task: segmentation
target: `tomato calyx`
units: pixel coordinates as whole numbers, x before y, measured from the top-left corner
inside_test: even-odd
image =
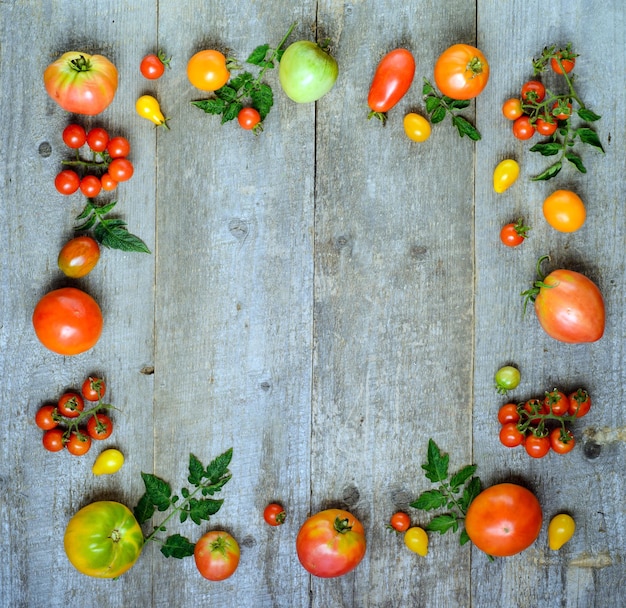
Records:
[[[78,72],[87,72],[91,70],[92,66],[91,62],[82,54],[77,57],[69,61],[69,63],[72,69]]]
[[[481,74],[485,71],[485,64],[481,61],[479,57],[475,56],[467,63],[466,70],[472,73],[471,79]]]
[[[353,527],[350,523],[349,518],[344,518],[336,517],[333,524],[335,531],[341,534],[345,534],[351,531]]]

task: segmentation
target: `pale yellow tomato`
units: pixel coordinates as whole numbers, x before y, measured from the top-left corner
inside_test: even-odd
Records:
[[[408,113],[404,118],[403,124],[406,135],[412,140],[418,142],[423,142],[427,140],[431,133],[431,126],[427,119],[416,113]]]
[[[93,466],[92,471],[94,475],[112,474],[120,470],[124,463],[124,456],[119,450],[112,448],[103,451],[96,459]]]
[[[496,166],[493,176],[493,186],[496,193],[501,193],[508,189],[518,178],[520,170],[519,164],[514,159],[505,159]]]

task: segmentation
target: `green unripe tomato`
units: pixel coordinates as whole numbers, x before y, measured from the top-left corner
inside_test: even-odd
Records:
[[[521,378],[520,370],[512,366],[508,365],[499,369],[494,376],[496,390],[501,394],[505,394],[509,391],[515,389],[520,384]]]

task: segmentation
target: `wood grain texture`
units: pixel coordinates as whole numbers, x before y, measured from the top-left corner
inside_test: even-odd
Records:
[[[4,416],[0,432],[0,606],[194,606],[347,608],[528,606],[619,607],[626,595],[624,488],[624,335],[624,214],[626,158],[623,105],[626,15],[620,0],[589,6],[589,2],[479,2],[290,0],[98,2],[87,12],[83,3],[26,0],[0,3],[0,395]],[[85,201],[56,194],[52,183],[66,153],[60,133],[71,118],[46,96],[40,77],[46,64],[73,47],[110,57],[120,69],[120,86],[114,102],[100,117],[79,120],[129,137],[136,174],[115,193],[120,214],[153,251],[150,255],[105,250],[95,272],[76,283],[97,297],[106,316],[103,338],[91,352],[69,359],[48,353],[38,344],[29,320],[35,303],[50,288],[69,283],[56,268],[56,257]],[[167,529],[196,539],[209,529],[226,528],[241,542],[241,565],[233,577],[217,585],[200,578],[192,560],[165,559],[152,542],[133,569],[116,581],[91,580],[70,568],[61,544],[68,517],[92,500],[113,499],[134,506],[143,492],[140,471],[153,472],[178,489],[186,483],[189,452],[205,463],[233,446],[232,479],[223,490],[224,506],[205,526],[171,523]],[[474,461],[484,485],[511,479],[533,488],[543,505],[546,522],[535,546],[518,556],[491,562],[478,550],[459,545],[457,536],[431,534],[427,559],[412,554],[384,527],[394,510],[408,510],[415,525],[426,525],[431,517],[407,507],[429,485],[421,469],[430,436],[449,454],[452,469]],[[243,60],[258,43],[277,44],[292,22],[298,22],[290,39],[330,40],[341,71],[335,88],[316,104],[294,105],[281,91],[275,71],[266,73],[276,101],[258,138],[189,104],[206,95],[190,86],[185,73],[187,59],[200,48],[218,47]],[[597,126],[606,154],[582,149],[586,175],[567,168],[551,183],[529,181],[547,162],[513,138],[499,108],[532,75],[531,60],[546,44],[570,42],[581,56],[576,68],[580,97],[603,118]],[[512,398],[521,400],[557,386],[588,388],[596,405],[574,428],[580,444],[571,455],[535,461],[498,443],[497,409],[503,402],[493,389],[493,372],[506,362],[519,365],[524,380]],[[116,427],[105,447],[118,446],[128,457],[123,470],[108,479],[92,477],[91,466],[100,446],[82,458],[43,452],[33,418],[37,408],[95,371],[108,377]],[[550,267],[567,266],[590,275],[602,288],[608,311],[606,335],[597,344],[573,346],[556,343],[543,333],[532,313],[522,318],[519,292],[533,282],[536,259],[547,252]],[[434,127],[429,142],[414,144],[403,135],[402,118],[408,110],[425,112],[420,88],[440,52],[455,41],[479,45],[493,67],[488,88],[464,113],[482,132],[480,143],[460,139],[448,120]],[[311,578],[298,563],[294,548],[299,525],[311,513],[329,506],[349,508],[366,526],[369,552],[355,572],[334,581]],[[414,53],[417,66],[413,86],[383,126],[367,118],[366,96],[376,65],[386,52],[401,45]],[[557,234],[542,220],[541,201],[556,187],[576,190],[588,206],[586,227],[571,235]],[[558,511],[571,512],[579,527],[574,539],[559,553],[547,550],[547,520]],[[144,92],[156,95],[170,121],[171,131],[157,129],[134,113],[134,100]],[[523,248],[504,251],[497,238],[500,225],[522,215],[533,228]],[[505,194],[492,193],[493,166],[508,156],[521,161],[522,178]],[[144,54],[163,48],[173,65],[159,82],[144,81],[137,67]],[[274,530],[262,522],[262,508],[276,499],[288,509],[287,524]]]

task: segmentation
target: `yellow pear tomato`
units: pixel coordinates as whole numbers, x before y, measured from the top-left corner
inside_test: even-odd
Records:
[[[150,95],[143,95],[136,100],[136,110],[139,115],[140,116],[152,122],[156,125],[165,127],[167,129],[168,127],[166,123],[167,119],[164,117],[157,99]]]
[[[519,164],[514,159],[505,159],[496,166],[493,176],[493,186],[496,193],[501,193],[508,189],[518,178],[520,170]]]
[[[93,474],[97,476],[105,474],[112,474],[120,470],[124,463],[124,456],[119,450],[112,448],[103,451],[96,459],[92,468]]]
[[[567,514],[558,514],[552,518],[549,524],[548,531],[549,546],[551,550],[558,550],[571,539],[575,531],[576,526],[573,518]]]
[[[428,537],[426,531],[419,527],[410,527],[405,533],[404,538],[404,542],[408,549],[416,553],[421,556],[426,556],[428,552]]]

